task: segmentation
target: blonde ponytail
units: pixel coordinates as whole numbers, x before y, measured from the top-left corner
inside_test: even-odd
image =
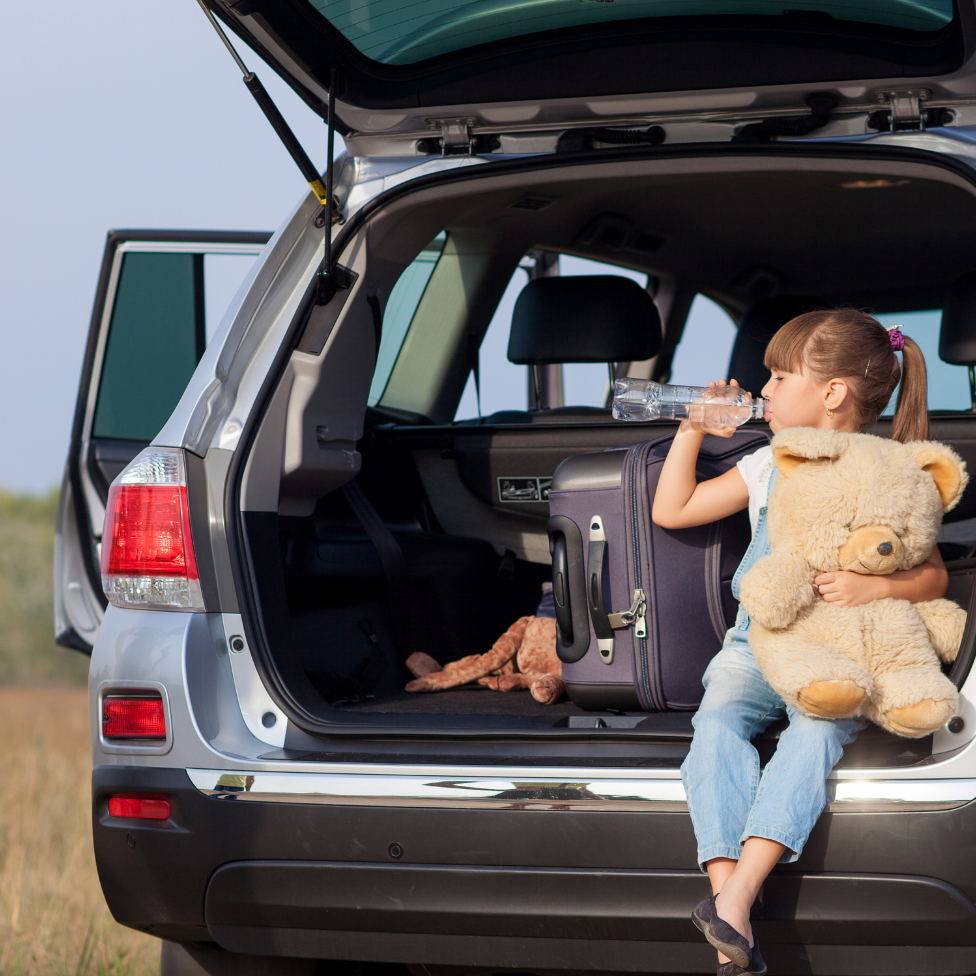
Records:
[[[891,437],[902,442],[928,439],[927,384],[927,374],[923,353],[914,340],[905,335],[902,356],[901,382],[892,426]]]

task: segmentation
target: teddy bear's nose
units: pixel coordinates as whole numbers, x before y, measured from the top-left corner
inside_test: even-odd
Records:
[[[893,550],[891,543],[887,542],[883,542],[878,545],[877,549],[880,554],[884,556],[890,555]]]

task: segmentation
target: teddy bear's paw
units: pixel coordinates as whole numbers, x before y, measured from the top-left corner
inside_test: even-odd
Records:
[[[807,711],[818,716],[832,719],[849,717],[855,714],[863,703],[867,695],[866,690],[851,680],[836,679],[814,682],[801,689],[797,696],[800,705]]]
[[[891,709],[883,714],[884,725],[899,735],[914,738],[925,736],[937,730],[947,723],[957,710],[954,702],[950,700],[937,701],[932,699],[924,699],[916,704]]]

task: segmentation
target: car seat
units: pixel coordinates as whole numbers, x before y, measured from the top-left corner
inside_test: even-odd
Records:
[[[966,366],[972,370],[976,363],[976,273],[971,273],[960,278],[949,288],[944,299],[939,344],[939,358],[948,364]]]
[[[737,334],[733,346],[726,378],[735,378],[743,389],[758,397],[769,379],[769,372],[763,363],[766,346],[776,331],[788,321],[801,314],[823,306],[814,299],[806,297],[779,297],[758,303],[746,311],[739,322]]]
[[[507,357],[513,364],[533,367],[554,364],[579,363],[614,363],[646,360],[657,354],[662,344],[661,319],[657,308],[649,294],[631,279],[615,275],[540,278],[530,281],[520,293],[514,308]],[[498,412],[485,420],[490,423],[525,423],[558,422],[579,418],[603,418],[609,416],[608,408],[588,406],[565,406],[551,409]]]

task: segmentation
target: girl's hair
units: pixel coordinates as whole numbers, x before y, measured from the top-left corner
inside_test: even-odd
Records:
[[[765,352],[764,363],[768,369],[799,373],[804,367],[820,381],[843,377],[848,383],[859,430],[872,426],[887,405],[895,386],[902,380],[891,432],[892,438],[903,442],[926,439],[928,435],[927,386],[926,369],[923,355],[917,344],[908,336],[904,336],[903,365],[899,365],[887,331],[873,316],[856,309],[813,310],[790,320],[775,333]]]

